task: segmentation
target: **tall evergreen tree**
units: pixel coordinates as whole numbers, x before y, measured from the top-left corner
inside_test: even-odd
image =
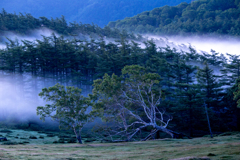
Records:
[[[210,120],[213,121],[214,119],[214,124],[216,124],[216,122],[219,126],[221,124],[219,111],[222,109],[219,102],[222,100],[223,96],[222,91],[222,87],[220,83],[218,82],[218,78],[219,76],[214,75],[213,71],[206,62],[204,63],[205,67],[202,69],[199,68],[197,73],[197,77],[199,85],[199,86],[201,89],[202,102],[204,108],[206,104],[206,109],[210,111],[212,111],[208,113],[215,114],[213,113],[217,114],[218,112],[218,117],[215,116],[211,118],[211,116],[210,116]],[[217,125],[213,125],[213,127],[215,126]]]

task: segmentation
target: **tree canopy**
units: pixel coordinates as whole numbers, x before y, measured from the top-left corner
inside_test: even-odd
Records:
[[[6,35],[7,38],[9,35],[9,31],[15,33],[13,34],[28,35],[34,34],[34,32],[38,29],[49,29],[59,34],[66,36],[77,37],[81,36],[86,39],[90,37],[101,37],[116,38],[120,38],[121,36],[125,36],[131,39],[133,39],[137,37],[132,34],[125,31],[121,31],[117,29],[110,29],[112,28],[106,26],[102,28],[97,25],[92,23],[90,24],[84,24],[80,22],[76,22],[76,21],[68,23],[64,16],[53,18],[50,19],[42,16],[42,17],[37,18],[33,17],[30,13],[24,13],[26,14],[20,13],[19,14],[13,13],[8,13],[4,8],[0,13],[0,31],[1,35],[0,37],[0,41],[1,43],[4,39]]]
[[[91,113],[87,113],[87,109],[91,106],[91,102],[89,98],[84,97],[81,93],[81,89],[79,89],[75,87],[66,87],[66,88],[62,85],[56,84],[55,86],[47,88],[43,88],[41,93],[39,93],[39,96],[43,98],[45,100],[51,104],[47,104],[44,106],[46,107],[42,106],[37,107],[37,115],[40,115],[40,119],[44,121],[46,117],[49,117],[56,121],[58,121],[60,126],[59,125],[60,129],[72,129],[74,132],[79,143],[82,143],[81,136],[81,131],[85,124],[92,121],[94,117]]]
[[[111,139],[115,136],[121,137],[116,141],[130,141],[139,132],[143,129],[150,127],[154,129],[153,133],[152,133],[143,139],[144,141],[159,131],[165,132],[169,134],[173,137],[173,135],[167,128],[168,125],[172,118],[170,115],[166,114],[166,108],[160,104],[163,98],[161,88],[159,85],[160,80],[161,80],[159,75],[155,73],[147,73],[145,68],[137,65],[132,65],[130,66],[125,66],[122,70],[122,75],[123,76],[119,77],[114,74],[111,77],[107,74],[104,75],[103,79],[99,79],[94,82],[93,86],[94,86],[92,98],[93,97],[97,98],[98,102],[94,105],[94,109],[99,110],[103,112],[102,118],[106,121],[114,124],[107,130]]]

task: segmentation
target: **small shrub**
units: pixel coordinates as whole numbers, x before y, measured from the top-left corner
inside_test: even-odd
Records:
[[[3,145],[17,145],[19,143],[15,142],[8,141],[3,143],[1,144]]]
[[[1,133],[12,133],[12,131],[7,129],[2,129],[4,130],[0,130]]]
[[[217,134],[213,134],[213,137],[217,137],[219,135]],[[211,135],[205,135],[207,136],[202,136],[205,137],[211,137]]]
[[[85,140],[85,142],[92,142],[97,140],[94,138],[87,138],[89,139]]]
[[[240,133],[238,132],[224,132],[224,133],[217,135],[220,136],[227,136],[236,135]]]
[[[23,145],[26,143],[20,142],[18,142],[18,144]]]
[[[210,153],[206,156],[217,156],[215,154],[211,153]]]
[[[37,132],[41,134],[42,133],[47,133],[44,131],[39,131]]]
[[[44,136],[39,136],[40,139],[44,139]]]
[[[67,135],[61,135],[63,134],[57,136],[60,138],[69,138],[69,136]]]
[[[76,143],[77,142],[76,138],[71,138],[66,142],[69,143]]]
[[[91,138],[93,136],[89,134],[84,134],[83,133],[82,138]]]
[[[64,139],[60,139],[56,142],[61,143],[65,143],[65,140]]]
[[[8,141],[6,137],[5,137],[1,139],[0,142],[4,141]]]
[[[30,136],[29,139],[36,139],[38,138],[34,136]]]
[[[53,134],[47,134],[47,137],[55,137],[55,135]]]
[[[27,141],[23,141],[22,143],[26,144],[27,143],[31,143]]]
[[[25,141],[21,142],[18,142],[18,144],[20,144],[24,145],[29,143],[31,142]]]

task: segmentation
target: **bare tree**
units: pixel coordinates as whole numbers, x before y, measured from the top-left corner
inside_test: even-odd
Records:
[[[101,131],[104,131],[106,137],[110,138],[111,141],[129,141],[133,139],[142,130],[146,128],[152,128],[152,131],[142,140],[146,140],[150,138],[159,131],[165,132],[166,133],[173,137],[173,133],[167,129],[168,124],[172,119],[172,117],[166,113],[165,109],[161,107],[162,93],[161,88],[159,85],[160,80],[161,80],[159,75],[154,73],[146,73],[145,68],[138,66],[135,65],[131,66],[126,66],[122,71],[122,75],[123,76],[119,77],[113,74],[111,77],[107,74],[101,79],[94,81],[94,88],[92,97],[98,98],[98,101],[93,108],[97,111],[102,111],[102,119],[109,123],[109,127],[103,127]]]

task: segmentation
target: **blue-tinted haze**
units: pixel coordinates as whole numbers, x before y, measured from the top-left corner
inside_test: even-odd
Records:
[[[19,12],[24,13],[29,13],[36,17],[40,17],[44,16],[48,18],[52,18],[61,17],[61,15],[64,15],[68,21],[73,21],[85,23],[94,23],[102,27],[108,24],[109,21],[115,21],[119,19],[123,19],[126,17],[131,17],[144,11],[151,10],[157,7],[161,7],[165,5],[169,5],[172,6],[177,5],[182,2],[191,2],[191,0],[1,0],[0,3],[1,8],[4,8],[7,12],[14,13],[18,14]]]

